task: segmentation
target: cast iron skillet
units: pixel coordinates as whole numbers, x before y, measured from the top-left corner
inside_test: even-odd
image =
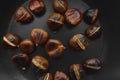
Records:
[[[44,29],[47,30],[50,35],[51,38],[55,38],[61,40],[64,44],[64,45],[68,47],[68,48],[64,53],[63,57],[61,59],[55,60],[48,57],[44,50],[44,46],[40,47],[38,47],[34,53],[31,55],[33,56],[37,54],[45,57],[49,60],[50,64],[49,71],[50,72],[54,73],[56,70],[61,70],[68,74],[69,74],[68,67],[69,69],[70,64],[77,63],[82,63],[86,58],[97,57],[103,62],[103,68],[101,71],[95,72],[87,73],[85,80],[101,80],[99,79],[106,80],[119,80],[120,78],[119,74],[120,74],[120,68],[119,59],[120,61],[119,54],[119,45],[118,47],[119,41],[119,36],[116,36],[116,34],[119,34],[118,24],[119,19],[119,15],[118,17],[119,11],[115,8],[120,6],[118,6],[119,1],[118,3],[117,1],[115,2],[109,1],[109,2],[101,0],[101,1],[95,0],[97,1],[87,0],[69,0],[69,8],[75,7],[81,9],[83,13],[87,8],[92,7],[98,7],[100,10],[100,23],[102,27],[103,25],[103,31],[102,35],[100,39],[93,41],[89,41],[92,43],[91,44],[88,49],[84,52],[77,52],[69,49],[68,45],[68,41],[71,36],[76,33],[80,33],[84,34],[84,30],[89,26],[83,23],[85,22],[83,22],[74,28],[70,28],[65,25],[63,27],[60,31],[55,34],[50,31],[47,27],[46,22],[46,18],[47,18],[49,14],[53,12],[52,5],[51,7],[52,0],[45,0],[45,2],[47,6],[46,13],[42,16],[34,16],[34,20],[29,24],[24,24],[14,23],[13,19],[12,17],[16,9],[20,6],[24,4],[26,6],[27,3],[26,0],[16,0],[8,1],[10,0],[5,0],[0,3],[0,16],[1,14],[0,23],[0,39],[1,41],[3,36],[3,35],[7,33],[8,32],[12,32],[20,36],[22,40],[24,38],[29,38],[29,34],[32,28],[35,27],[39,27]],[[36,79],[39,74],[34,72],[32,68],[24,72],[19,70],[12,64],[10,60],[12,55],[21,52],[17,49],[9,50],[4,49],[2,46],[2,40],[0,43],[0,69],[0,79],[3,80],[36,80]],[[63,31],[66,36],[65,38],[63,35],[62,37]]]

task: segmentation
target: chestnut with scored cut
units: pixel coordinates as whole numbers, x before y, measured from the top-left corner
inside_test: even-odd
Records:
[[[28,12],[28,11],[25,7],[21,6],[23,7],[19,7],[15,13],[15,18],[16,22],[28,22],[33,18],[30,12]]]
[[[87,10],[84,14],[84,21],[89,24],[91,24],[95,23],[98,17],[99,13],[99,12],[98,8],[91,8]]]
[[[33,42],[31,40],[27,39],[23,40],[19,45],[20,52],[21,51],[24,53],[29,54],[33,52],[35,48]]]
[[[54,78],[54,80],[69,80],[69,78],[64,72],[60,71],[56,71]]]
[[[30,0],[29,4],[29,8],[31,11],[32,12],[36,14],[41,12],[45,9],[45,5],[43,0]]]
[[[53,3],[53,7],[56,12],[64,14],[68,8],[68,4],[67,0],[54,0]]]
[[[6,48],[14,48],[18,46],[20,41],[19,42],[19,38],[14,34],[12,33],[8,33],[4,36],[3,37],[3,46]]]
[[[102,30],[101,26],[97,24],[92,24],[94,25],[89,26],[86,31],[86,34],[88,38],[92,39],[96,39],[100,37],[102,32]]]
[[[53,31],[55,31],[62,27],[62,26],[64,23],[64,16],[60,15],[62,14],[56,13],[54,13],[50,15],[49,16],[47,20],[47,24],[49,28]]]
[[[42,29],[38,28],[34,28],[33,30],[32,28],[31,35],[31,39],[36,46],[40,45],[44,43],[48,40],[48,33]]]
[[[40,77],[38,80],[53,80],[53,77],[51,73],[48,73],[44,74],[41,76]]]
[[[75,35],[70,39],[69,43],[72,48],[76,50],[86,50],[87,46],[88,48],[89,42],[85,36],[81,34],[77,34]]]
[[[70,67],[70,75],[73,80],[82,80],[83,79],[85,75],[85,71],[83,69],[81,64],[72,64]]]
[[[58,40],[54,39],[49,39],[45,47],[46,51],[50,57],[55,57],[53,58],[61,56],[63,52],[65,49],[64,45],[62,44],[63,43]]]
[[[69,9],[68,9],[65,14],[65,16],[66,22],[67,22],[72,25],[78,25],[82,20],[82,13],[79,9],[73,8]]]

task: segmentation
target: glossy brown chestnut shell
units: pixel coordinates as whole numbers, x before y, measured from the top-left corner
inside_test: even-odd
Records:
[[[92,24],[94,25],[89,26],[86,31],[86,34],[88,38],[92,39],[96,39],[100,37],[102,32],[102,30],[101,26],[97,24]]]
[[[47,70],[49,65],[48,60],[41,56],[36,56],[32,58],[32,62],[35,66],[41,70]]]
[[[70,67],[70,75],[72,79],[73,80],[82,80],[84,78],[85,74],[84,70],[83,69],[81,64],[72,64]]]
[[[23,40],[19,45],[19,49],[24,53],[29,54],[33,52],[35,48],[33,42],[31,40],[27,39]]]
[[[41,76],[40,76],[38,80],[53,80],[53,77],[51,73],[47,73],[45,74]]]
[[[101,61],[97,58],[88,58],[90,59],[86,59],[84,63],[85,68],[92,70],[100,70],[102,68],[101,63]]]
[[[53,7],[56,12],[64,14],[68,8],[68,4],[67,0],[54,0],[53,3]]]
[[[33,30],[32,28],[31,35],[31,39],[36,46],[40,45],[44,43],[48,40],[48,33],[42,29],[38,28],[34,28]]]
[[[52,31],[56,31],[57,30],[61,27],[62,27],[62,26],[64,23],[64,16],[60,15],[62,14],[56,13],[52,13],[54,14],[49,15],[47,22],[48,26]]]
[[[70,39],[69,43],[72,48],[76,50],[86,50],[87,46],[88,48],[89,42],[85,36],[81,34],[77,34],[75,35]]]
[[[58,40],[54,39],[49,39],[45,47],[46,51],[50,57],[55,57],[53,58],[61,56],[65,48],[63,44],[61,44],[63,43]]]
[[[30,0],[29,4],[29,8],[31,11],[32,12],[36,14],[36,13],[40,13],[41,12],[45,9],[45,5],[43,0]]]
[[[60,71],[56,71],[54,78],[54,80],[69,80],[69,78],[64,72]]]
[[[19,44],[19,39],[15,34],[11,33],[7,33],[4,37],[3,35],[3,46],[6,48],[14,48],[18,46]]]
[[[23,54],[18,54],[13,56],[12,58],[12,62],[18,67],[22,70],[25,70],[29,68],[30,66],[30,61],[29,57],[25,54],[21,53]]]
[[[16,11],[15,14],[15,18],[16,22],[28,22],[33,18],[31,14],[31,12],[30,14],[26,8],[22,6],[23,7],[19,7]]]
[[[65,14],[65,18],[68,23],[72,25],[76,25],[79,24],[82,20],[82,13],[79,9],[73,8],[69,9],[68,9]]]

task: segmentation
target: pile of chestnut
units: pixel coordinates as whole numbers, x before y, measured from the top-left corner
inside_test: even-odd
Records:
[[[45,50],[48,55],[53,58],[56,58],[61,56],[63,52],[66,48],[60,40],[54,39],[49,38],[49,34],[44,30],[40,28],[33,28],[30,35],[30,39],[25,39],[21,41],[20,40],[18,36],[13,33],[10,32],[3,36],[3,43],[4,47],[9,49],[13,48],[17,48],[22,52],[19,54],[13,55],[12,60],[13,63],[18,67],[23,70],[25,70],[29,68],[31,64],[33,65],[41,71],[43,71],[43,72],[47,70],[49,66],[49,64],[48,60],[43,57],[39,55],[34,56],[32,59],[33,60],[30,60],[29,55],[34,52],[35,48],[35,47],[45,44]],[[53,31],[56,31],[61,28],[65,21],[69,24],[74,26],[78,25],[84,18],[85,23],[89,24],[90,25],[87,30],[86,28],[85,35],[79,33],[72,36],[69,41],[69,45],[70,45],[72,49],[77,50],[87,50],[85,49],[89,46],[89,42],[87,38],[87,37],[90,39],[94,39],[94,40],[100,37],[101,33],[101,26],[95,23],[96,22],[98,17],[99,11],[97,8],[93,8],[86,10],[84,14],[82,14],[82,13],[79,9],[75,8],[68,9],[68,1],[66,0],[53,0],[53,7],[55,11],[55,12],[49,15],[47,20],[47,24],[49,28]],[[29,10],[34,14],[40,14],[45,8],[45,4],[43,0],[30,0],[29,5],[29,9],[28,11],[24,6],[18,8],[15,13],[15,21],[23,23],[24,22],[29,22],[33,17]],[[86,59],[83,64],[72,64],[69,69],[70,71],[70,75],[72,79],[73,80],[81,80],[83,77],[84,79],[85,71],[86,70],[94,70],[96,71],[101,69],[101,63],[99,59],[97,58],[88,58],[90,59]],[[69,76],[64,73],[65,72],[60,71],[56,71],[56,72],[53,79],[53,75],[50,73],[45,73],[38,79],[43,80],[69,80]]]

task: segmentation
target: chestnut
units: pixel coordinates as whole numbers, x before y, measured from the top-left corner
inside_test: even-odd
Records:
[[[42,29],[38,28],[34,28],[33,30],[32,28],[31,35],[31,39],[36,46],[37,46],[44,43],[48,40],[48,33]]]
[[[12,62],[18,67],[22,70],[26,70],[27,69],[30,67],[30,60],[28,56],[26,54],[22,53],[23,54],[18,54],[13,56],[12,58]]]
[[[32,41],[28,39],[26,39],[22,41],[21,42],[19,45],[19,49],[24,53],[29,54],[33,52],[34,50],[34,45]]]
[[[90,59],[86,59],[84,63],[84,67],[91,70],[100,70],[102,68],[101,65],[101,61],[97,58],[88,58]]]
[[[41,70],[47,70],[47,69],[49,65],[48,60],[41,56],[36,56],[32,58],[32,61],[33,65]]]
[[[64,14],[68,8],[68,1],[66,0],[54,0],[53,3],[53,7],[56,12]]]
[[[60,71],[56,71],[54,78],[54,80],[69,80],[69,78],[64,72]]]
[[[89,42],[85,36],[81,34],[77,34],[75,35],[70,39],[69,43],[72,48],[76,50],[86,50],[87,46],[88,48]]]
[[[56,13],[52,13],[54,14],[49,15],[47,22],[48,26],[52,31],[56,31],[57,30],[61,27],[62,27],[62,26],[64,23],[64,16],[60,15],[62,14]]]
[[[41,76],[40,76],[39,80],[53,80],[52,74],[51,73],[47,73],[45,74]]]
[[[89,26],[86,31],[86,33],[87,37],[91,39],[95,39],[99,38],[102,32],[101,26],[97,24],[92,24],[94,25]]]
[[[54,39],[49,39],[48,42],[47,42],[45,47],[46,51],[50,57],[55,57],[53,58],[61,56],[65,48],[63,44],[61,44],[63,43],[58,40]]]
[[[69,9],[68,9],[65,14],[65,16],[66,22],[67,22],[72,25],[78,25],[82,20],[82,13],[79,9],[73,8]]]
[[[84,21],[89,24],[91,24],[95,23],[98,17],[99,13],[99,12],[98,8],[91,8],[87,10],[86,10],[84,14]]]
[[[19,38],[14,34],[9,32],[10,33],[8,33],[4,36],[3,37],[3,46],[6,48],[14,48],[18,46],[19,42]]]
[[[70,67],[70,75],[73,80],[82,80],[83,79],[85,75],[85,71],[83,69],[81,64],[72,64]]]
[[[15,13],[15,18],[16,22],[28,22],[33,18],[30,12],[28,12],[28,10],[24,7],[22,6],[18,8]]]
[[[36,14],[41,12],[45,9],[45,5],[43,0],[30,0],[29,4],[29,8],[31,11],[32,12]]]

